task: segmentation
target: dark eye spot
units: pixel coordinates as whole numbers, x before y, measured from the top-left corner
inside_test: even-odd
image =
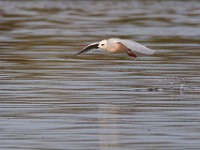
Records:
[[[101,46],[104,46],[104,44],[101,44]]]

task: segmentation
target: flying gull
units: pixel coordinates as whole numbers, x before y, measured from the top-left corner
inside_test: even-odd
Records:
[[[134,58],[136,58],[138,56],[147,55],[151,55],[155,53],[155,51],[148,48],[147,47],[140,44],[134,41],[124,39],[114,38],[109,38],[111,39],[106,39],[99,42],[94,43],[90,44],[84,48],[79,52],[76,54],[74,55],[77,55],[90,51],[94,49],[98,49],[99,48],[107,51],[111,53],[121,53],[126,52],[127,54],[128,55]]]

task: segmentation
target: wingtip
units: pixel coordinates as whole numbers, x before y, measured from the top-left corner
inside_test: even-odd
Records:
[[[149,49],[148,54],[150,55],[154,55],[156,53],[155,50]]]
[[[85,47],[79,52],[74,55],[75,56],[89,51],[93,49],[97,49],[99,44],[100,43],[93,43]]]

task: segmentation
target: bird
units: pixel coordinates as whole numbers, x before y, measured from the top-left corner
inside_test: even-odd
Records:
[[[156,52],[155,51],[150,49],[145,46],[140,44],[137,42],[131,40],[116,38],[108,38],[110,39],[105,39],[99,42],[97,42],[90,44],[85,47],[80,51],[74,55],[74,56],[90,51],[94,49],[98,49],[99,48],[103,50],[107,51],[111,53],[121,53],[125,52],[128,56],[135,58],[139,56],[148,55],[152,55]]]

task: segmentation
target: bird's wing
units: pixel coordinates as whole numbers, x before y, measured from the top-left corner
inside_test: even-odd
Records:
[[[97,43],[93,43],[89,45],[84,48],[79,52],[74,55],[77,55],[90,51],[94,49],[97,49],[99,44],[99,42]]]
[[[139,53],[137,54],[142,54],[151,55],[155,53],[155,51],[148,48],[147,47],[140,44],[136,42],[130,40],[126,40],[118,39],[117,43],[118,42],[119,42],[129,49],[133,51],[134,52]]]

